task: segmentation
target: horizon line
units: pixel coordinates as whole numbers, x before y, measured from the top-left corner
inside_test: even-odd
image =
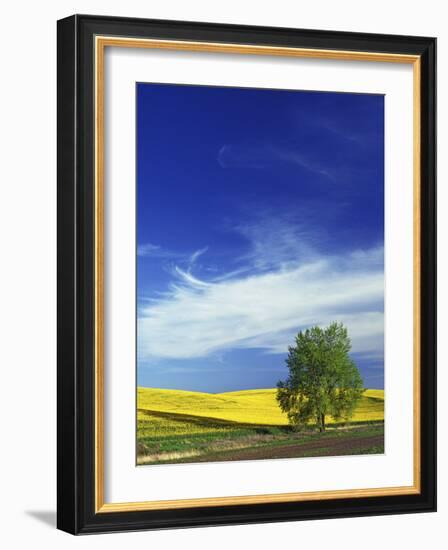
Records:
[[[136,385],[137,389],[148,389],[157,390],[174,391],[194,393],[201,393],[211,395],[217,395],[225,393],[247,392],[251,391],[272,390],[276,390],[276,387],[268,387],[252,388],[238,389],[223,391],[214,392],[188,389],[174,388],[158,387],[150,386]],[[371,390],[385,391],[385,388],[364,387],[364,391]]]

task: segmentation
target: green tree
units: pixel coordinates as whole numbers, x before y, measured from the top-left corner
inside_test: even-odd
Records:
[[[295,346],[290,346],[286,361],[289,371],[287,381],[278,381],[276,398],[282,411],[287,413],[290,425],[302,425],[313,419],[321,432],[325,430],[326,415],[330,415],[336,420],[349,420],[352,416],[357,403],[364,390],[363,383],[357,367],[350,357],[351,343],[347,330],[342,323],[334,322],[324,329],[317,326],[299,332],[295,339]]]

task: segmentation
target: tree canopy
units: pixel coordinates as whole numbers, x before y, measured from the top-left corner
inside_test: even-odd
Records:
[[[328,414],[336,420],[348,421],[353,415],[354,409],[364,390],[362,379],[358,369],[349,355],[351,343],[347,330],[342,323],[334,322],[324,329],[317,326],[299,332],[295,339],[295,346],[290,346],[286,361],[289,371],[287,380],[278,382],[276,398],[282,411],[287,413],[289,421],[293,425],[303,425],[314,419],[320,431],[324,431]]]

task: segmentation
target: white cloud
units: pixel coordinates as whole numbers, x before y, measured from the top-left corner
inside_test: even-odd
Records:
[[[151,243],[144,243],[146,244],[139,245],[137,248],[137,255],[142,257],[151,256],[158,256],[161,252],[161,247],[157,245],[155,245]]]
[[[200,256],[207,252],[208,248],[209,247],[205,247],[196,251],[190,256],[189,261],[191,266],[197,261]]]
[[[209,249],[206,247],[199,249],[189,254],[184,252],[180,252],[161,247],[162,246],[151,243],[145,243],[137,246],[137,255],[141,257],[170,260],[177,261],[188,265],[190,270],[197,261],[197,259]]]
[[[151,243],[145,243],[137,246],[137,255],[141,257],[155,258],[160,259],[166,259],[181,260],[185,258],[185,255],[175,251],[167,249],[155,244]]]
[[[334,178],[325,167],[329,163],[327,158],[325,163],[317,159],[313,159],[306,155],[300,152],[299,148],[292,143],[271,143],[257,140],[259,141],[252,141],[223,145],[218,152],[217,160],[222,168],[251,168],[260,169],[280,163],[285,163],[295,165],[310,172],[326,177],[332,181]]]
[[[234,229],[250,242],[249,251],[239,259],[248,269],[252,268],[260,271],[273,270],[282,270],[292,266],[296,266],[305,260],[310,260],[317,257],[312,240],[316,238],[316,230],[312,234],[303,224],[293,219],[291,215],[285,215],[281,218],[270,215],[265,211],[262,215],[263,221],[257,223],[249,222],[238,226]]]
[[[298,330],[314,324],[327,324],[335,319],[347,324],[352,339],[354,352],[374,354],[381,352],[383,344],[383,302],[384,282],[382,260],[382,248],[352,252],[337,256],[321,256],[314,253],[303,253],[302,247],[293,248],[291,231],[284,227],[283,232],[275,231],[271,240],[247,234],[253,244],[251,260],[262,270],[249,275],[243,270],[240,275],[229,278],[222,277],[209,281],[204,281],[177,267],[175,271],[177,280],[161,298],[142,308],[138,324],[138,346],[140,359],[159,358],[183,359],[204,357],[214,353],[237,348],[260,348],[269,353],[285,353]],[[271,268],[266,273],[262,268]]]
[[[175,268],[175,272],[183,282],[189,284],[192,289],[199,288],[203,288],[210,287],[211,284],[203,281],[193,276],[189,271],[185,271],[177,266]]]

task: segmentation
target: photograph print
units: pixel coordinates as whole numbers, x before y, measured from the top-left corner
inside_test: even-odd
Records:
[[[137,192],[136,263],[137,336],[136,463],[142,465],[375,454],[384,454],[384,96],[375,94],[142,83],[136,85]]]

